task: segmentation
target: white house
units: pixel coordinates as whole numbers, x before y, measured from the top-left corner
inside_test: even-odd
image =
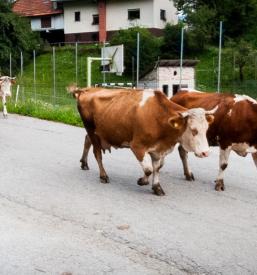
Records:
[[[47,40],[51,43],[58,42],[64,42],[64,20],[63,15],[62,4],[58,4],[57,2],[51,2],[51,0],[18,0],[14,1],[12,11],[30,19],[31,26],[31,30],[40,32],[42,38]]]
[[[156,64],[153,70],[148,73],[143,77],[141,78],[139,83],[139,87],[146,88],[152,88],[161,90],[169,97],[173,96],[178,91],[180,84],[182,88],[195,89],[195,67],[199,60],[183,60],[181,78],[180,75],[180,60],[159,60]]]
[[[128,1],[122,0],[86,0],[82,1],[78,0],[51,0],[63,4],[64,18],[64,27],[65,41],[70,42],[81,41],[79,42],[90,41],[99,41],[101,42],[109,40],[115,31],[122,29],[126,29],[132,26],[139,26],[147,28],[153,33],[159,36],[167,23],[176,24],[177,22],[177,11],[173,5],[173,1],[167,0],[132,0]]]

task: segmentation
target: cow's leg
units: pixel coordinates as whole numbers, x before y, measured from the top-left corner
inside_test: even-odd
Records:
[[[132,151],[136,157],[140,164],[143,170],[144,174],[144,176],[138,179],[137,183],[141,186],[150,184],[149,183],[149,177],[152,173],[153,172],[152,161],[150,154],[146,152],[144,148],[143,147],[139,147],[136,145],[132,143],[130,147]]]
[[[99,137],[97,136],[93,133],[88,133],[93,146],[93,152],[97,161],[99,167],[100,175],[100,182],[105,183],[109,183],[109,178],[103,166],[102,160],[101,143]]]
[[[165,195],[165,193],[162,188],[160,184],[159,177],[160,172],[159,171],[163,165],[164,161],[164,157],[157,156],[155,155],[151,155],[152,159],[153,170],[153,174],[152,189],[155,195],[161,196]]]
[[[6,101],[6,96],[4,95],[2,96],[3,110],[3,116],[6,118],[8,114],[7,112]]]
[[[252,153],[252,157],[254,162],[257,168],[257,153]]]
[[[220,148],[219,165],[219,173],[217,178],[215,182],[215,190],[218,191],[223,191],[225,190],[224,179],[224,172],[227,167],[228,163],[229,156],[231,151],[231,145],[224,150]]]
[[[145,153],[145,156],[144,156],[142,161],[140,161],[140,164],[144,172],[144,176],[138,179],[137,183],[141,186],[150,184],[149,183],[149,178],[153,171],[152,162],[151,157],[149,153]]]
[[[84,170],[89,170],[88,163],[88,156],[89,150],[91,146],[91,144],[92,144],[90,139],[88,135],[85,136],[85,137],[83,153],[81,158],[80,160],[81,164],[81,168]]]
[[[188,153],[180,144],[178,148],[179,153],[183,166],[184,174],[186,178],[186,180],[191,181],[195,181],[194,176],[190,169],[188,165]]]

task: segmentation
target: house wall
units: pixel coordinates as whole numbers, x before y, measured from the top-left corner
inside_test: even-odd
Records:
[[[112,36],[114,32],[120,29],[126,29],[133,26],[142,26],[150,29],[150,31],[156,35],[160,35],[167,22],[173,23],[177,22],[177,16],[175,13],[175,9],[171,0],[133,0],[127,1],[123,0],[119,1],[115,0],[106,0],[106,30],[108,34],[107,41]],[[81,1],[72,1],[70,2],[64,2],[64,31],[67,43],[74,41],[76,34],[80,34],[81,41],[88,40],[93,40],[98,37],[99,25],[92,25],[92,14],[98,14],[98,8],[96,3],[85,2]],[[140,9],[140,19],[132,20],[128,20],[128,9]],[[166,10],[167,21],[166,22],[160,19],[160,9]],[[75,11],[80,11],[81,15],[81,22],[75,22],[74,17]]]
[[[64,29],[64,18],[62,14],[58,14],[60,15],[52,15],[51,18],[51,28],[48,29],[55,30],[60,30]],[[39,17],[33,18],[32,16],[31,21],[31,29],[34,31],[39,31],[46,30],[41,28],[41,17]]]
[[[142,26],[148,28],[154,27],[154,19],[153,2],[148,0],[132,0],[130,1],[107,1],[107,31],[119,30],[120,29],[126,29],[133,26]],[[128,9],[140,9],[140,19],[134,20],[128,20]]]
[[[178,20],[178,17],[176,8],[174,6],[173,1],[167,0],[154,0],[153,7],[153,14],[154,22],[153,27],[162,29],[165,27],[166,23],[177,24]],[[162,9],[166,11],[166,21],[161,20],[160,17],[160,10]]]
[[[64,34],[77,33],[94,32],[98,32],[99,26],[97,25],[92,25],[93,18],[93,14],[98,14],[98,8],[96,4],[92,3],[86,3],[86,4],[82,2],[64,2]],[[75,22],[75,15],[74,15],[76,11],[80,11],[80,20],[79,22]]]

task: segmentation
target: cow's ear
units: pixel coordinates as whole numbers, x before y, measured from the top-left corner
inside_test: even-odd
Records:
[[[206,119],[209,124],[212,124],[214,121],[214,116],[212,115],[206,114],[205,117],[206,115]]]
[[[12,84],[15,84],[16,82],[15,78],[14,80],[13,78],[11,81]]]
[[[177,129],[178,129],[182,128],[185,122],[185,118],[184,118],[180,115],[176,115],[171,117],[168,119],[168,122],[172,128]]]

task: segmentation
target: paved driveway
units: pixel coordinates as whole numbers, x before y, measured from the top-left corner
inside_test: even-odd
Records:
[[[166,194],[165,198],[152,195],[150,186],[141,187],[136,184],[137,179],[141,174],[140,166],[130,151],[126,149],[113,151],[104,155],[104,162],[112,184],[99,184],[96,162],[91,153],[89,163],[91,171],[80,171],[79,162],[85,133],[84,129],[10,114],[8,119],[0,119],[0,275],[59,274],[69,272],[74,275],[123,274],[257,274],[257,172],[250,157],[242,158],[232,154],[230,163],[225,176],[226,191],[219,193],[215,191],[213,181],[217,173],[218,152],[215,148],[209,159],[197,159],[191,155],[190,160],[196,179],[194,183],[185,182],[177,151],[168,156],[161,174],[161,181]]]

